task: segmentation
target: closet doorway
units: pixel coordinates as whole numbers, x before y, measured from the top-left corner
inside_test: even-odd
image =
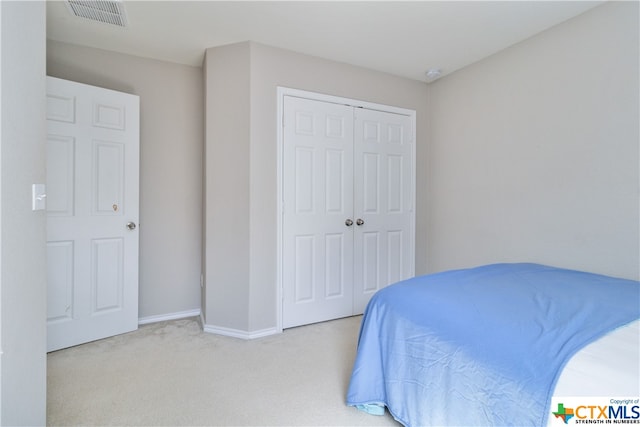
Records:
[[[279,88],[279,198],[278,251],[281,327],[288,328],[362,313],[372,295],[378,290],[390,284],[413,276],[415,260],[415,111],[294,90]]]

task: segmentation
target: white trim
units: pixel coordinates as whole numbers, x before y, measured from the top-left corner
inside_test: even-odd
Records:
[[[141,325],[153,323],[170,320],[174,320],[179,319],[191,317],[201,316],[201,309],[193,309],[195,310],[190,310],[178,312],[170,313],[162,315],[147,316],[138,319],[138,325]]]
[[[277,256],[276,271],[277,322],[275,332],[280,334],[283,330],[282,316],[283,302],[282,259],[282,241],[284,205],[282,172],[283,162],[283,142],[284,96],[290,96],[357,107],[409,116],[411,120],[412,128],[411,140],[413,161],[412,162],[412,192],[413,202],[411,210],[412,214],[411,234],[412,244],[414,251],[411,261],[411,274],[415,276],[415,255],[416,211],[417,160],[416,155],[417,147],[416,128],[416,111],[409,109],[340,97],[278,86],[277,91],[277,199],[276,207],[277,211],[277,245],[276,252]]]
[[[277,328],[269,328],[251,332],[244,331],[235,329],[216,326],[208,325],[203,325],[203,332],[210,333],[225,336],[247,340],[250,340],[264,337],[276,334],[282,332],[277,330]]]
[[[415,117],[417,111],[413,110],[381,104],[330,95],[307,91],[283,87],[277,87],[279,123],[282,124],[282,116],[283,96],[290,96],[313,100],[328,102],[338,104],[375,110]]]
[[[276,328],[278,332],[282,332],[283,289],[282,272],[282,241],[284,205],[283,184],[282,172],[283,164],[283,130],[284,108],[284,96],[290,92],[289,88],[277,87],[277,189],[276,194],[277,200],[276,207],[277,211],[276,216],[277,220],[276,229],[276,258]]]

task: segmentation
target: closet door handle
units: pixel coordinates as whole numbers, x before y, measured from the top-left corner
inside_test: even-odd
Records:
[[[356,221],[356,225],[358,226],[362,226],[364,224],[364,220],[363,220],[359,218]]]
[[[353,225],[353,221],[351,219],[347,219],[345,222],[345,225],[348,226],[348,227]]]

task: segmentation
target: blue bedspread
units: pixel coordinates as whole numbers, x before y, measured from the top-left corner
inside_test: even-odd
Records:
[[[451,271],[414,278],[384,288],[373,297],[366,309],[361,328],[357,353],[347,397],[347,405],[385,405],[397,421],[408,426],[449,425],[545,425],[555,384],[564,365],[581,348],[607,333],[640,317],[640,282],[532,264],[495,264],[471,269]]]

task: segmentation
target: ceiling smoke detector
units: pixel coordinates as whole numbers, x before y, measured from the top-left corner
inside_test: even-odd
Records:
[[[124,27],[128,25],[124,5],[121,0],[65,0],[68,9],[73,15],[98,22]]]
[[[431,82],[439,78],[442,74],[442,70],[440,69],[430,69],[424,74],[426,74],[427,82]]]

